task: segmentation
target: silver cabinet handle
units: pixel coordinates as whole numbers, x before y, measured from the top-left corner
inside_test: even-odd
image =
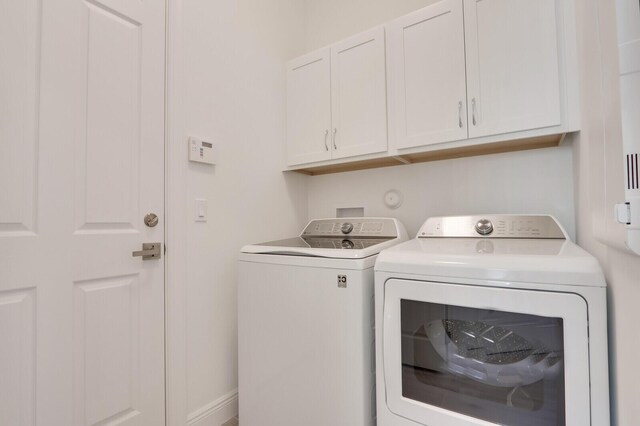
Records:
[[[333,146],[337,151],[336,136],[337,132],[337,128],[334,128],[333,130],[332,139]]]
[[[327,129],[326,128],[324,139],[324,143],[326,151],[329,151],[329,147],[327,143],[327,139],[329,134],[329,130]]]
[[[458,106],[459,120],[459,127],[461,128],[463,127],[462,114],[462,101],[460,101]]]
[[[140,257],[144,260],[161,259],[161,242],[154,242],[152,243],[143,243],[142,246],[143,250],[131,252],[133,257]]]
[[[477,123],[476,118],[476,99],[474,98],[472,98],[472,122],[475,127]]]

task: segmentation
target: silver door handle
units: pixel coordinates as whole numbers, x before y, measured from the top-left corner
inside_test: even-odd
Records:
[[[476,99],[474,98],[472,98],[472,122],[475,127],[477,123],[476,118]]]
[[[333,131],[332,138],[333,148],[337,150],[336,138],[337,128],[334,128]]]
[[[462,101],[460,101],[458,106],[459,120],[459,127],[461,128],[463,127],[462,114]]]
[[[327,129],[326,128],[324,139],[324,143],[326,151],[329,151],[329,147],[327,143],[327,139],[329,134],[329,130]]]
[[[143,243],[142,246],[143,250],[131,252],[133,257],[140,257],[144,260],[161,259],[161,242],[154,242],[152,243]]]

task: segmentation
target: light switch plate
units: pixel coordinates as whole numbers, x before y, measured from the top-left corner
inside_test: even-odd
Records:
[[[208,218],[208,200],[204,199],[195,199],[195,222],[207,222]]]

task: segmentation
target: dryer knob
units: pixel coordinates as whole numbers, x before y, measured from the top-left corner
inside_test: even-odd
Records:
[[[349,234],[353,229],[353,224],[351,223],[345,222],[347,223],[343,223],[341,227],[341,232],[344,234]]]
[[[488,235],[492,233],[494,229],[492,224],[490,220],[486,219],[482,219],[477,222],[475,226],[475,230],[481,235]]]

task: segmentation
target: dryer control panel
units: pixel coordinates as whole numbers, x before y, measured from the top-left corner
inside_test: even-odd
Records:
[[[482,216],[465,216],[437,217],[429,218],[423,225],[418,234],[418,238],[510,238],[535,239],[567,239],[566,234],[560,225],[552,216],[540,215],[486,215]]]

